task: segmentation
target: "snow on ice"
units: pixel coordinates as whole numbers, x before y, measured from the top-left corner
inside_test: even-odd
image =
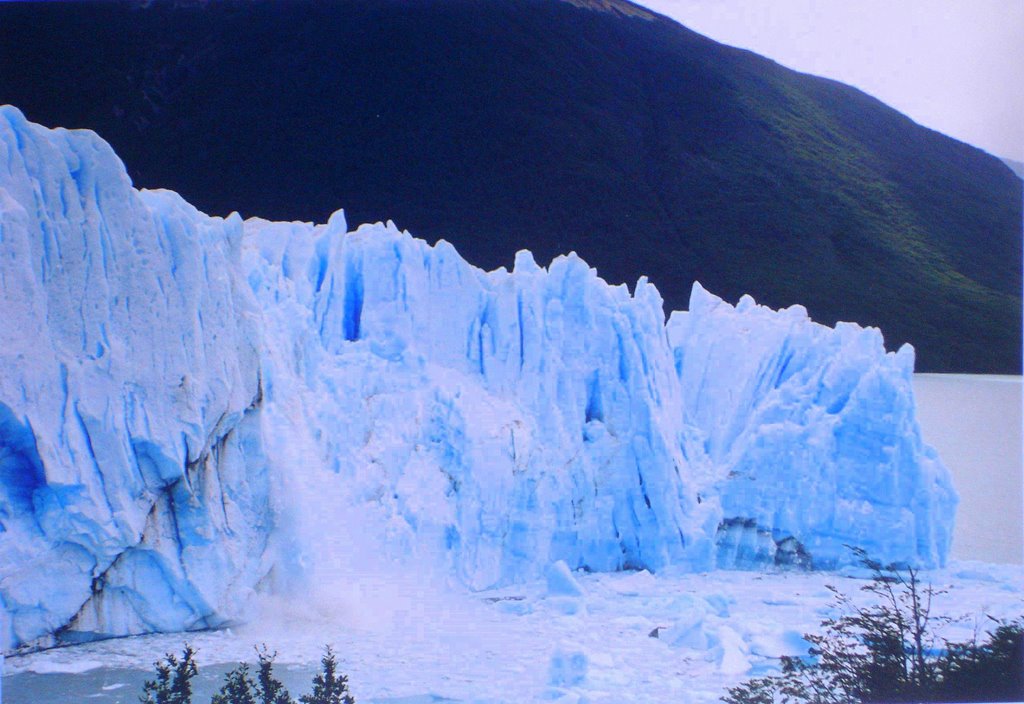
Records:
[[[350,588],[367,565],[394,565],[429,580],[481,590],[548,577],[550,608],[584,617],[588,598],[571,573],[589,571],[838,566],[850,559],[844,544],[859,545],[880,560],[939,567],[948,555],[956,500],[946,469],[919,435],[911,387],[913,351],[886,353],[878,330],[814,324],[800,306],[774,312],[745,297],[734,308],[695,284],[688,310],[665,319],[658,291],[642,277],[633,290],[607,284],[575,254],[556,258],[546,269],[520,251],[512,271],[474,269],[444,240],[432,247],[387,223],[349,228],[340,210],[324,225],[208,217],[170,191],[135,191],[112,149],[92,132],[44,129],[4,106],[0,118],[0,593],[9,624],[8,648],[27,648],[119,635],[216,627],[240,619],[254,595]],[[702,631],[707,615],[729,605],[692,602],[691,626],[665,624],[672,639],[703,642],[728,670],[748,666],[752,646],[730,630]],[[552,688],[588,675],[571,648],[551,671]]]

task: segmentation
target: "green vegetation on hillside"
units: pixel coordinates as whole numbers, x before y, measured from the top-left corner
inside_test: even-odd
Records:
[[[207,213],[321,221],[343,206],[351,223],[390,219],[421,237],[450,239],[468,260],[483,267],[509,266],[517,249],[530,248],[541,263],[574,249],[610,282],[632,283],[643,273],[657,285],[670,309],[685,309],[693,280],[733,302],[745,292],[773,308],[800,303],[822,324],[845,320],[881,327],[890,350],[908,341],[917,348],[919,371],[1021,372],[1022,183],[998,158],[922,127],[852,87],[791,71],[751,53],[719,45],[670,21],[597,11],[553,0],[373,0],[319,3],[287,2],[23,4],[0,6],[0,69],[0,97],[42,124],[93,128],[112,143],[138,186],[173,188]]]

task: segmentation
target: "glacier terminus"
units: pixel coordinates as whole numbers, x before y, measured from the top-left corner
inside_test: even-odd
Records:
[[[361,546],[410,569],[427,565],[472,591],[539,578],[561,561],[573,571],[829,568],[851,561],[850,544],[882,561],[937,567],[948,557],[957,500],[947,469],[921,438],[912,395],[913,349],[886,352],[880,331],[845,322],[832,329],[812,322],[800,306],[773,311],[744,296],[734,307],[694,284],[688,311],[665,315],[657,288],[642,277],[633,289],[608,285],[574,253],[542,267],[521,251],[511,271],[475,269],[444,240],[432,246],[387,223],[350,228],[340,210],[324,225],[207,217],[171,191],[135,190],[113,149],[92,132],[43,128],[8,106],[0,108],[0,603],[7,616],[6,650],[13,651],[122,635],[219,627],[244,617],[245,604],[259,593],[288,593],[325,577],[322,550]]]

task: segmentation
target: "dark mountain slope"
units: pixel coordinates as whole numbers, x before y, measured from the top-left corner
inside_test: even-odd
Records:
[[[377,0],[334,3],[220,3],[207,6],[18,4],[0,7],[0,102],[12,102],[42,124],[93,128],[114,145],[138,186],[171,188],[210,213],[320,221],[341,206],[352,223],[390,218],[421,237],[450,239],[470,261],[486,267],[509,265],[517,248],[532,248],[539,261],[575,249],[609,281],[630,283],[645,273],[659,286],[670,309],[683,308],[693,279],[731,300],[746,292],[774,307],[803,303],[818,321],[852,320],[881,327],[891,347],[908,340],[917,347],[920,371],[1021,372],[1021,183],[999,159],[926,129],[850,86],[792,72],[754,54],[722,46],[661,17],[648,19],[551,0]]]
[[[1024,163],[1017,161],[1009,159],[1003,158],[1002,161],[1020,178],[1024,179]]]

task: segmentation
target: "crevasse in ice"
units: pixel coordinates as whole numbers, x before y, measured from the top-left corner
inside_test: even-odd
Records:
[[[592,570],[833,565],[850,559],[845,545],[860,546],[879,559],[936,566],[948,553],[956,500],[947,471],[919,435],[911,390],[912,349],[886,354],[879,331],[848,324],[817,326],[799,306],[776,312],[743,298],[735,308],[695,285],[688,310],[664,319],[661,297],[644,278],[634,288],[607,285],[575,254],[557,258],[545,269],[521,251],[511,272],[474,269],[445,241],[432,247],[387,223],[349,229],[340,210],[324,225],[208,217],[169,191],[135,191],[112,149],[90,131],[45,130],[8,106],[0,109],[0,599],[8,621],[7,647],[34,647],[106,636],[218,626],[239,618],[250,595],[347,575],[325,569],[325,554],[370,550],[411,570],[429,564],[474,590],[539,577],[552,562]]]

